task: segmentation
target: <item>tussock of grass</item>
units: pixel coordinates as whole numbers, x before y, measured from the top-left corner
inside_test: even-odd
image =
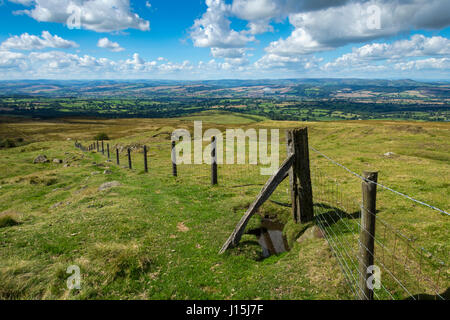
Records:
[[[0,213],[0,228],[8,227],[17,225],[19,224],[18,219],[18,214],[13,212],[6,212],[4,213]]]
[[[92,260],[102,264],[110,281],[120,278],[127,278],[135,280],[144,274],[150,271],[156,267],[150,252],[136,244],[130,243],[126,244],[110,243],[103,243],[97,245],[92,249],[90,254]]]

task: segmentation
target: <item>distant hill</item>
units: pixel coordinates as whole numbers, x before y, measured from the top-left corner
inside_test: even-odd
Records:
[[[321,89],[314,96],[319,97],[331,97],[341,90],[360,90],[364,89],[390,93],[408,90],[416,90],[431,89],[438,95],[443,92],[447,95],[450,88],[450,82],[420,82],[412,80],[350,79],[341,79],[324,78],[320,79],[287,79],[235,80],[231,79],[217,80],[192,81],[154,80],[92,80],[88,81],[76,80],[63,81],[59,80],[32,80],[0,81],[0,96],[14,96],[79,97],[134,97],[141,98],[186,96],[191,97],[224,97],[235,96],[240,98],[270,95],[288,97],[307,97],[311,96],[304,90],[311,89]]]

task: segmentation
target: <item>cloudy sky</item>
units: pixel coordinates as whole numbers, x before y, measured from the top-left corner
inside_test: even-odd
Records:
[[[266,78],[348,77],[374,78],[450,79],[450,0],[148,0],[0,0],[0,79],[208,79],[239,78],[243,79]]]

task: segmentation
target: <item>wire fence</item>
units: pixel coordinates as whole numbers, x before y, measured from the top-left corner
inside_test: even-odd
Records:
[[[417,235],[413,226],[418,216],[428,219],[433,219],[433,215],[438,215],[439,219],[446,219],[450,213],[377,182],[377,212],[370,212],[361,203],[361,184],[372,182],[316,149],[310,146],[310,157],[311,179],[313,192],[315,221],[321,230],[339,264],[349,288],[355,298],[361,298],[360,279],[365,276],[361,270],[361,250],[369,250],[375,265],[380,270],[381,278],[379,285],[375,284],[373,294],[375,299],[447,299],[450,286],[448,259],[448,248],[445,244],[439,248],[422,245],[429,241],[426,234]],[[226,190],[238,190],[243,195],[253,197],[258,193],[269,177],[260,174],[261,165],[249,164],[249,155],[246,155],[245,162],[241,164],[218,163],[217,168],[219,185]],[[94,151],[104,154],[111,162],[128,169],[130,160],[134,170],[144,171],[144,145],[115,142],[110,141],[106,143],[95,142],[86,147],[76,141],[75,146],[84,151]],[[172,174],[171,147],[170,140],[145,145],[150,175],[167,176]],[[206,155],[201,164],[192,163],[182,163],[177,165],[177,178],[182,182],[202,185],[211,184],[211,160]],[[359,237],[362,231],[361,216],[362,212],[376,217],[376,232],[370,236],[374,239],[374,249],[365,248]],[[290,185],[286,178],[271,196],[271,201],[290,208]],[[285,145],[280,143],[280,154],[285,154]],[[210,142],[202,141],[202,148],[207,147]]]
[[[355,298],[360,298],[362,293],[360,289],[360,278],[365,276],[360,269],[361,257],[360,250],[370,250],[374,263],[379,269],[381,277],[379,285],[373,289],[374,299],[446,299],[450,284],[448,262],[448,248],[443,248],[441,256],[437,251],[432,253],[423,247],[415,237],[405,235],[410,224],[414,224],[417,216],[421,215],[433,220],[434,214],[446,219],[447,212],[378,183],[377,203],[379,210],[371,212],[361,204],[361,182],[373,183],[317,150],[311,147],[312,154],[310,160],[315,209],[315,219],[317,224],[321,229],[339,263],[348,284]],[[374,242],[374,250],[367,249],[360,240],[361,228],[361,215],[363,211],[368,214],[376,217],[376,230],[374,234],[370,234]],[[398,212],[400,207],[404,219],[408,219],[405,224],[387,220]],[[400,220],[396,217],[391,220]],[[422,208],[415,205],[420,204]],[[399,229],[403,227],[404,231]]]

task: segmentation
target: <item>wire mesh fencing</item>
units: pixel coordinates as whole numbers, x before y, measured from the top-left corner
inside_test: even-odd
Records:
[[[356,299],[372,299],[362,287],[371,285],[373,299],[447,299],[450,286],[448,259],[447,235],[439,235],[440,241],[432,241],[427,230],[422,230],[427,221],[437,221],[443,225],[448,224],[448,212],[379,183],[371,181],[310,146],[310,166],[314,205],[314,218],[317,225],[321,230],[338,262],[350,289]],[[200,162],[195,160],[196,156],[191,148],[179,152],[180,143],[173,146],[169,140],[145,145],[149,174],[168,177],[173,174],[173,151],[177,150],[177,155],[190,160],[178,162],[176,166],[177,181],[198,185],[210,185],[212,181],[211,141],[201,140],[202,153]],[[261,174],[261,167],[268,167],[259,163],[251,163],[250,154],[246,153],[242,163],[235,161],[228,163],[225,152],[217,163],[217,181],[220,188],[239,191],[250,196],[256,196],[269,177]],[[106,145],[95,141],[86,148],[77,141],[76,146],[84,151],[96,151],[103,154],[113,163],[128,168],[131,161],[133,170],[145,171],[144,145],[120,143],[109,141]],[[285,179],[271,196],[271,202],[291,208],[289,179]],[[377,189],[376,202],[377,210],[373,212],[362,204],[362,184],[376,184]],[[364,229],[362,219],[364,215],[372,217],[376,224],[375,231]],[[367,270],[363,256],[367,252],[373,262],[372,270]],[[374,246],[368,247],[361,239],[363,233],[368,234]],[[279,155],[286,154],[286,146],[281,142]],[[237,145],[227,152],[237,153]],[[246,141],[245,150],[250,146]],[[192,147],[196,141],[191,140]],[[270,143],[267,149],[272,150]],[[279,156],[279,164],[283,157]],[[437,235],[432,232],[432,238]]]
[[[426,238],[426,232],[413,226],[415,221],[430,219],[441,219],[444,223],[448,223],[446,211],[410,197],[378,183],[371,182],[315,149],[311,147],[311,171],[315,210],[315,221],[322,231],[339,263],[348,284],[355,298],[371,298],[364,295],[363,286],[372,285],[374,299],[447,299],[449,286],[448,249],[443,241],[440,246]],[[377,210],[373,213],[365,207],[361,200],[361,187],[363,183],[374,183],[377,187]],[[368,230],[363,227],[361,217],[365,214],[372,216],[376,222],[375,232],[367,232],[372,239],[373,247],[368,249],[361,241],[361,233]],[[363,251],[369,252],[373,259],[373,268],[369,270],[361,269]],[[366,282],[368,272],[373,276]],[[380,277],[377,282],[376,275]]]

